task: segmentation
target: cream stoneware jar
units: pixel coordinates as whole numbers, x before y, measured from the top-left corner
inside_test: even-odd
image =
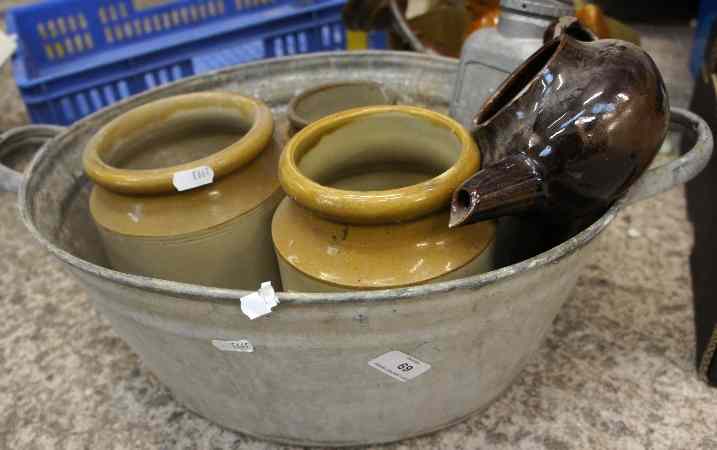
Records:
[[[454,230],[448,228],[450,198],[454,189],[480,166],[480,155],[474,142],[466,130],[451,118],[426,109],[407,106],[371,106],[337,113],[313,123],[296,134],[286,145],[279,164],[279,179],[288,196],[279,205],[272,221],[272,234],[284,290],[321,292],[392,288],[460,278],[492,270],[495,223],[485,222]]]
[[[83,160],[85,172],[95,183],[90,199],[90,212],[100,232],[109,261],[114,269],[124,272],[216,287],[255,289],[262,281],[272,281],[277,286],[280,281],[270,235],[271,217],[283,194],[278,182],[277,171],[280,149],[273,137],[274,125],[270,109],[262,101],[227,92],[207,92],[177,96],[146,104],[119,116],[100,130],[87,145]]]

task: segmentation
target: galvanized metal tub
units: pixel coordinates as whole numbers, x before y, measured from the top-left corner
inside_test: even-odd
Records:
[[[150,368],[188,408],[221,425],[262,438],[291,444],[339,446],[394,441],[444,428],[486,407],[510,384],[542,340],[557,313],[575,285],[579,270],[590,257],[596,239],[624,205],[689,180],[705,166],[712,151],[712,137],[704,122],[687,111],[673,110],[673,122],[685,125],[697,139],[690,153],[649,171],[624,198],[579,235],[533,258],[475,277],[402,289],[334,294],[279,293],[280,303],[271,314],[251,322],[239,308],[244,291],[209,288],[119,273],[108,268],[87,205],[91,182],[82,173],[81,154],[89,138],[104,124],[117,115],[146,102],[171,95],[196,91],[223,89],[260,97],[272,107],[279,126],[276,133],[284,140],[287,132],[286,105],[293,95],[311,85],[347,79],[374,79],[403,94],[403,101],[446,112],[457,68],[456,60],[412,53],[369,52],[328,54],[264,61],[194,78],[144,94],[89,117],[48,141],[34,158],[25,177],[0,166],[2,190],[19,190],[19,210],[30,232],[83,283],[93,303]],[[369,366],[368,361],[395,349],[431,365],[430,370],[404,383]],[[28,141],[58,133],[56,128],[31,126],[0,135],[0,155],[21,150]],[[247,340],[254,352],[226,352],[214,347],[211,340]]]

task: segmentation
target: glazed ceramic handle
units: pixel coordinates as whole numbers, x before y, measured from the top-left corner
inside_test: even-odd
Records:
[[[678,158],[662,165],[647,170],[641,178],[637,180],[626,195],[627,203],[633,203],[668,190],[680,184],[684,184],[702,171],[709,161],[713,151],[713,137],[710,129],[704,120],[695,114],[681,108],[671,108],[671,122],[680,126],[689,133],[694,135],[694,144],[685,154]]]
[[[31,125],[14,128],[0,135],[0,161],[9,154],[22,151],[37,151],[49,140],[56,136],[63,129],[62,127],[47,125]],[[17,192],[23,180],[23,174],[16,171],[0,163],[0,192]]]

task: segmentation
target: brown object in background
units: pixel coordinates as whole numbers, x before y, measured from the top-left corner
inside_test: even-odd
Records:
[[[439,5],[428,12],[407,21],[417,37],[425,46],[444,56],[459,57],[462,46],[469,29],[470,17],[466,8],[445,3]]]
[[[439,4],[433,5],[429,11],[412,18],[406,18],[406,24],[426,48],[430,49],[443,56],[458,57],[460,53],[465,38],[469,32],[471,17],[463,1],[447,0],[442,0]],[[389,29],[389,37],[390,49],[411,50],[411,46],[396,33],[390,30],[392,23],[392,16],[388,0],[349,0],[342,11],[342,19],[348,29],[369,31],[376,29]],[[400,11],[405,11],[407,6],[407,0],[400,0],[396,3]]]

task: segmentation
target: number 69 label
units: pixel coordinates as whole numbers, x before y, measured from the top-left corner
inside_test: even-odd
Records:
[[[368,362],[368,365],[402,382],[408,381],[430,370],[430,365],[400,351],[390,351]]]

